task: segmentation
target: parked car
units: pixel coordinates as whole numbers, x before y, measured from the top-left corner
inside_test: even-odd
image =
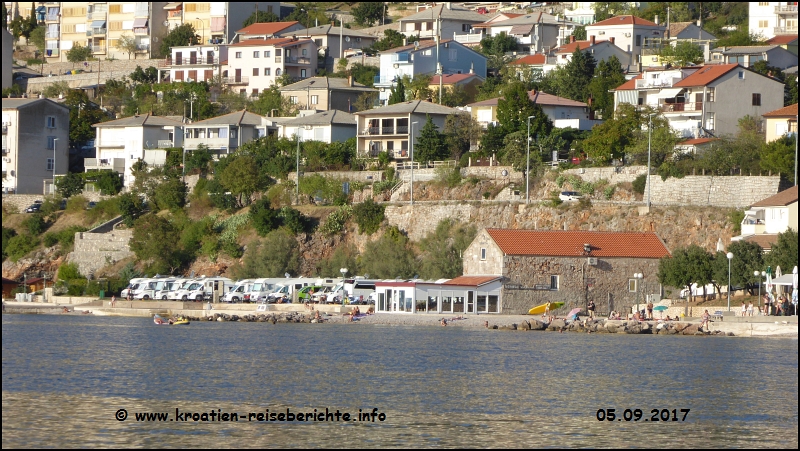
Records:
[[[560,193],[559,198],[560,200],[565,201],[573,201],[578,200],[582,198],[582,194],[578,192],[570,191],[565,191]]]
[[[89,210],[95,207],[97,203],[93,201],[89,201],[86,207],[86,210]]]
[[[40,211],[42,205],[42,201],[41,200],[37,200],[31,205],[25,209],[26,214],[27,213],[35,213]]]

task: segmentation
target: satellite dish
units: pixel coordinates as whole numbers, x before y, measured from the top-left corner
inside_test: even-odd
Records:
[[[169,22],[165,20],[163,23],[163,27],[164,25],[165,27],[169,25]]]
[[[286,278],[290,278],[290,274],[288,272],[284,274],[285,279]]]
[[[415,47],[418,47],[419,45],[419,41],[415,41],[414,44]]]
[[[350,42],[351,38],[348,36],[349,37],[345,37],[345,41],[348,42]]]
[[[150,148],[151,146],[150,142],[148,141],[146,141],[145,144],[147,148]]]
[[[532,37],[533,41],[535,42],[539,40],[539,36],[535,34]]]

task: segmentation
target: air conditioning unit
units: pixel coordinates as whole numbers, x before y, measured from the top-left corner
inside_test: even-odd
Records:
[[[627,33],[625,33],[624,36],[627,37],[631,37],[631,33],[629,32]]]
[[[596,266],[598,263],[598,259],[595,257],[588,257],[588,264],[592,266]]]
[[[213,49],[215,51],[219,51],[219,46],[214,46]]]

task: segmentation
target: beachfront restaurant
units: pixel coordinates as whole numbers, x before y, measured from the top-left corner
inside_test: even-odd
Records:
[[[434,281],[414,280],[387,280],[376,282],[376,312],[393,313],[465,313],[501,313],[501,276],[462,276],[454,279],[442,279]]]

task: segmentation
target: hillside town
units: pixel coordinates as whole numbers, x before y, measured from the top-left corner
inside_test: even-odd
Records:
[[[797,315],[798,6],[796,2],[711,3],[489,2],[385,3],[187,2],[3,2],[2,83],[3,297],[50,302],[59,297],[128,298],[136,282],[142,285],[128,299],[230,302],[371,302],[378,313],[525,314],[543,304],[632,316],[655,304],[671,315],[700,316],[671,301],[709,299],[756,298],[759,315]],[[286,295],[269,297],[267,285]],[[370,287],[355,293],[359,279]]]

